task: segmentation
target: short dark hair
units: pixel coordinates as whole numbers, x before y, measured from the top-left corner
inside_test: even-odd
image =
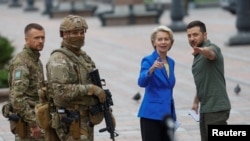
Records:
[[[28,32],[29,31],[32,29],[43,30],[45,29],[39,24],[35,23],[31,23],[27,25],[24,30],[24,32],[25,36]]]
[[[205,31],[206,33],[206,27],[204,23],[198,20],[196,20],[191,22],[187,25],[186,29],[188,29],[196,26],[200,27],[200,31],[204,33]]]

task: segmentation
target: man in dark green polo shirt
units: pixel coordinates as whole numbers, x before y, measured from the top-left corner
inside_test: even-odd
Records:
[[[208,141],[208,125],[212,124],[217,125],[226,125],[230,114],[231,105],[226,89],[226,84],[224,74],[224,61],[223,56],[219,47],[209,41],[207,37],[206,27],[204,23],[200,21],[191,21],[187,26],[187,35],[190,46],[193,48],[193,52],[194,58],[192,66],[192,71],[196,88],[196,94],[194,98],[192,109],[198,113],[198,108],[200,115],[200,127],[201,141]]]

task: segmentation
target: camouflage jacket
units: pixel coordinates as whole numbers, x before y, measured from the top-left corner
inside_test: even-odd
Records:
[[[95,105],[98,101],[95,97],[87,95],[87,87],[84,86],[92,83],[88,75],[88,73],[92,71],[95,67],[95,64],[89,56],[83,51],[79,54],[81,55],[77,56],[72,52],[64,47],[53,51],[46,66],[47,72],[48,86],[52,91],[50,95],[53,99],[54,103],[58,106],[67,107],[71,107],[75,104],[86,105],[86,107],[90,105]]]
[[[10,89],[10,100],[15,112],[19,114],[23,119],[26,122],[33,124],[35,123],[35,119],[34,106],[38,101],[39,103],[38,89],[43,85],[44,81],[43,67],[41,62],[39,58],[40,57],[40,53],[38,51],[34,51],[29,48],[25,47],[24,47],[22,51],[13,58],[10,63],[9,70],[9,78],[8,78]]]

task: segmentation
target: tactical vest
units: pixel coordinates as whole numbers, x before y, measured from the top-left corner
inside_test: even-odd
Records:
[[[61,49],[57,49],[52,52],[51,55],[57,52],[63,53],[63,54],[67,56],[69,60],[71,60],[74,64],[74,70],[78,76],[77,77],[78,81],[74,83],[77,84],[81,84],[83,85],[88,84],[92,84],[91,79],[85,74],[90,72],[95,68],[95,64],[94,63],[88,55],[83,51],[82,51],[80,55],[84,59],[85,63],[81,61],[79,61],[79,58],[72,52],[65,48],[59,48]],[[86,108],[90,106],[92,106],[98,104],[99,102],[97,98],[93,96],[91,96],[85,95],[87,96],[83,96],[76,100],[68,102],[67,103],[63,102],[58,98],[54,98],[54,101],[55,105],[59,105],[64,107],[73,108],[75,104],[86,106]],[[80,73],[83,71],[85,71],[84,73]],[[49,86],[51,85],[50,83]],[[50,93],[50,90],[49,91]]]

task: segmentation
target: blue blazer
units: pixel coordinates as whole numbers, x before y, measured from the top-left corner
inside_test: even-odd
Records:
[[[139,109],[138,116],[139,117],[157,120],[162,120],[164,116],[169,115],[173,117],[174,121],[176,121],[176,116],[174,103],[173,94],[173,89],[175,85],[175,78],[174,69],[175,63],[173,59],[167,56],[166,57],[167,61],[169,65],[169,69],[170,73],[168,77],[165,67],[159,69],[155,69],[151,76],[150,74],[149,76],[149,70],[150,68],[153,64],[155,60],[160,56],[158,54],[155,50],[152,54],[144,57],[141,62],[141,68],[138,80],[138,85],[141,87],[145,88],[145,91],[143,99],[141,105]]]

